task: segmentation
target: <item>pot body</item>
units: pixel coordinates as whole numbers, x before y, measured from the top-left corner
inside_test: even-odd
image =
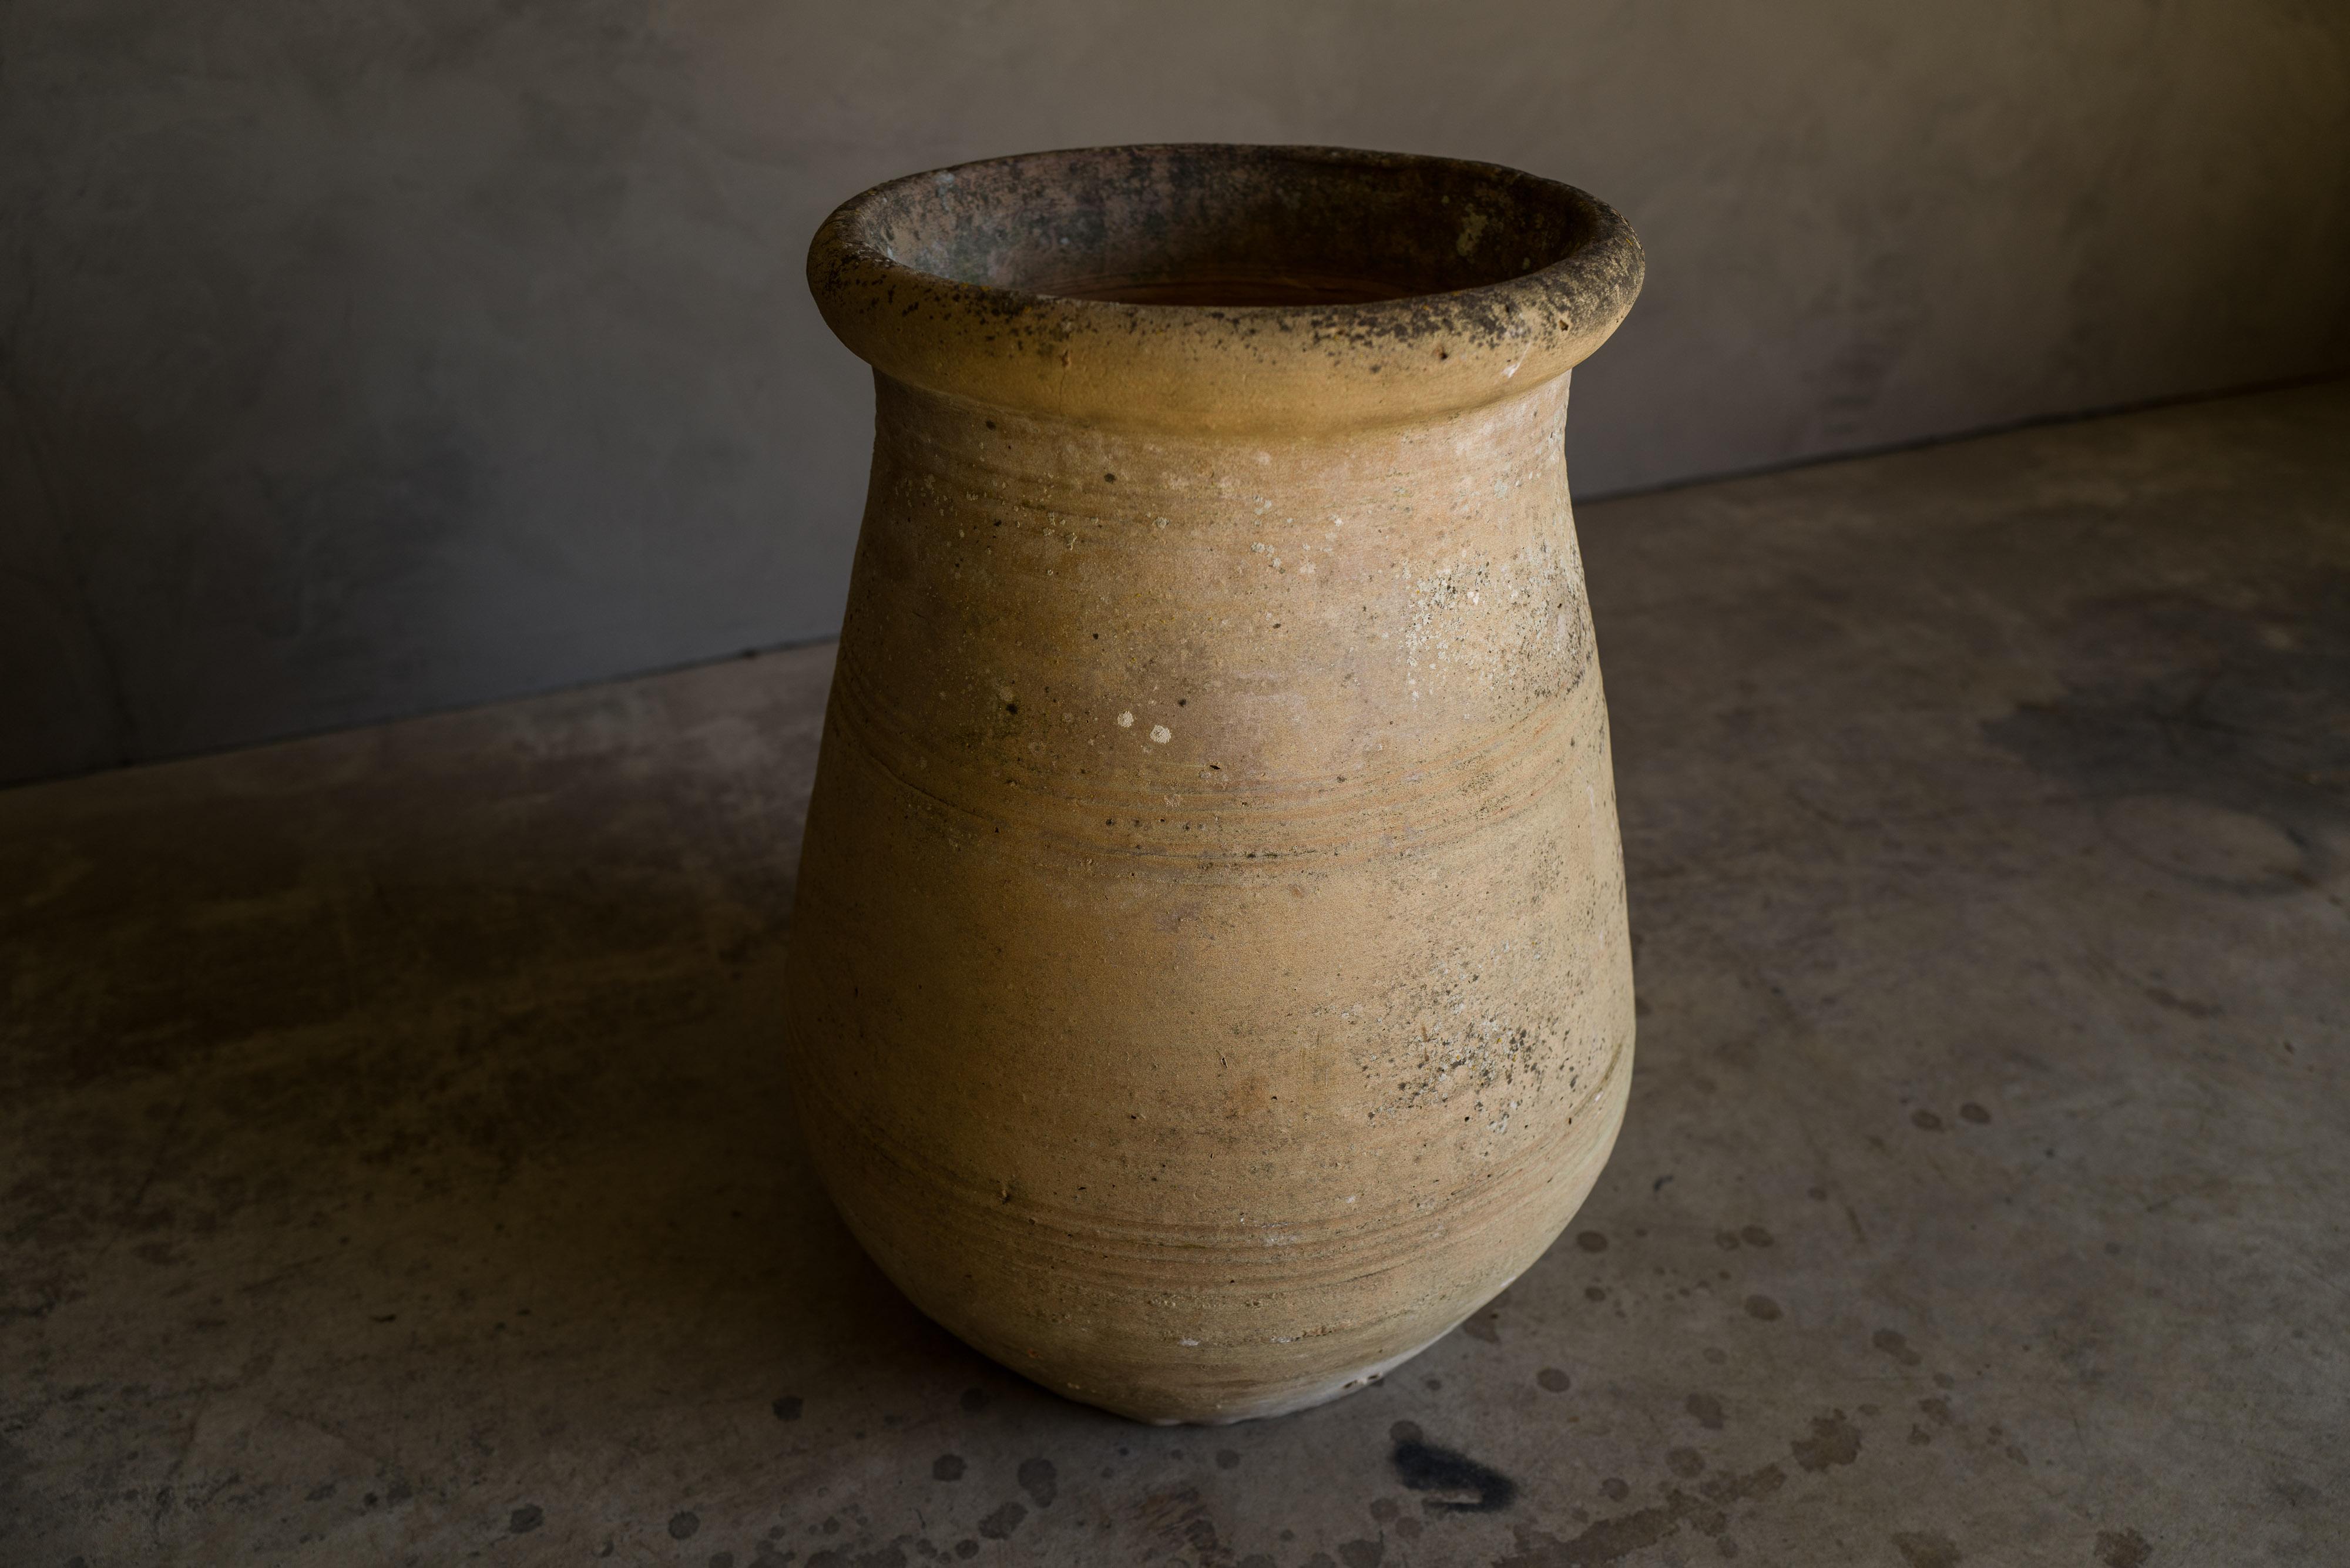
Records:
[[[1563,369],[1477,404],[1363,423],[1164,429],[998,404],[877,374],[876,452],[804,850],[787,970],[792,1079],[818,1171],[859,1241],[921,1310],[1000,1362],[1067,1396],[1149,1421],[1230,1421],[1305,1407],[1376,1379],[1486,1303],[1561,1233],[1603,1167],[1626,1106],[1635,1009],[1607,724],[1562,454],[1569,379]]]

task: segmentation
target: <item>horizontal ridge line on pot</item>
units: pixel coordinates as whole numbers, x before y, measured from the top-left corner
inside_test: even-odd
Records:
[[[1163,1272],[1147,1276],[1132,1290],[1109,1282],[1108,1298],[1128,1303],[1085,1348],[1059,1343],[1055,1359],[1063,1369],[1096,1363],[1088,1376],[1101,1378],[1103,1359],[1132,1366],[1138,1344],[1180,1346],[1183,1353],[1186,1420],[1234,1419],[1293,1409],[1292,1396],[1316,1389],[1308,1403],[1372,1378],[1428,1347],[1523,1273],[1553,1246],[1602,1168],[1620,1130],[1626,1098],[1618,1095],[1599,1120],[1594,1147],[1573,1165],[1554,1170],[1550,1184],[1573,1189],[1525,1244],[1501,1253],[1470,1245],[1467,1256],[1499,1269],[1470,1263],[1453,1270],[1413,1270],[1407,1260],[1388,1270],[1388,1274],[1418,1273],[1425,1282],[1406,1295],[1388,1297],[1380,1310],[1325,1315],[1308,1297],[1337,1295],[1349,1282],[1289,1286],[1266,1309],[1303,1310],[1319,1332],[1263,1336],[1231,1333],[1235,1307],[1231,1285],[1213,1281],[1170,1287]],[[1059,1290],[1032,1301],[1026,1320],[973,1321],[958,1302],[936,1300],[913,1279],[900,1278],[885,1253],[875,1256],[920,1308],[979,1349],[1035,1376],[1033,1343],[1054,1341],[1072,1324],[1097,1323],[1104,1282],[1082,1276],[1070,1281],[1087,1305],[1064,1310],[1043,1303],[1061,1297]],[[1419,1326],[1399,1342],[1405,1348],[1366,1366],[1355,1359],[1361,1343],[1386,1337],[1381,1326],[1416,1321]],[[1263,1355],[1267,1346],[1289,1353],[1295,1372],[1269,1376]],[[1165,1422],[1169,1406],[1150,1400],[1152,1410],[1110,1407]],[[1093,1386],[1066,1380],[1054,1386],[1096,1399]],[[862,1241],[860,1210],[843,1210]],[[1447,1237],[1455,1251],[1474,1237]],[[1139,1337],[1133,1331],[1140,1322],[1158,1324]],[[990,1247],[988,1255],[1000,1266],[1002,1252]],[[1213,1414],[1243,1406],[1241,1416]]]
[[[1518,721],[1491,734],[1483,743],[1386,774],[1362,772],[1339,789],[1318,778],[1235,782],[1204,795],[1193,763],[1187,781],[1083,796],[1040,786],[1056,775],[1034,775],[1036,784],[1002,778],[1018,761],[1000,757],[983,770],[958,763],[934,781],[921,761],[946,754],[911,742],[918,726],[903,719],[890,722],[846,664],[836,678],[833,717],[880,774],[934,811],[970,821],[976,837],[1017,822],[1032,847],[1054,845],[1066,854],[1203,867],[1296,859],[1347,861],[1443,845],[1461,833],[1537,808],[1574,765],[1571,748],[1558,739],[1576,727],[1574,703],[1590,665],[1584,661],[1568,691],[1532,706]],[[1137,844],[1128,833],[1093,830],[1104,817],[1159,819],[1171,812],[1191,826],[1147,824],[1143,830],[1166,846]],[[1243,815],[1249,841],[1279,844],[1280,848],[1197,847],[1205,835],[1237,836],[1223,818]],[[1431,815],[1425,807],[1456,798],[1463,803],[1450,814]],[[979,787],[952,795],[943,791],[955,781]],[[1165,803],[1180,788],[1178,807]]]
[[[1069,150],[994,159],[905,177],[852,198],[822,224],[808,251],[809,285],[833,331],[880,372],[933,390],[1107,425],[1238,429],[1328,428],[1419,419],[1494,400],[1565,372],[1600,345],[1627,312],[1645,272],[1639,244],[1619,213],[1577,188],[1492,164],[1335,147],[1165,144]]]
[[[877,379],[877,416],[883,400],[918,400],[952,412],[962,439],[943,438],[937,426],[894,422],[877,429],[876,450],[894,456],[911,473],[937,483],[941,496],[1027,518],[1046,535],[1058,535],[1073,524],[1104,540],[1121,531],[1173,524],[1202,531],[1251,530],[1275,519],[1245,505],[1240,490],[1203,494],[1187,479],[1180,494],[1152,484],[1151,464],[1180,473],[1236,455],[1230,431],[1107,428],[909,384],[885,375]],[[1400,490],[1426,483],[1423,452],[1475,438],[1483,406],[1455,410],[1437,420],[1332,431],[1252,431],[1243,450],[1262,452],[1266,466],[1325,462],[1336,441],[1364,452],[1369,466],[1355,474],[1354,495],[1344,505],[1351,515],[1375,512]],[[1561,398],[1523,479],[1558,485],[1559,505],[1568,505],[1564,453],[1565,400]],[[1097,452],[1124,452],[1108,474],[1087,463],[1073,462],[1058,444],[1049,460],[1035,457],[1042,441],[1083,439]],[[1484,478],[1494,476],[1495,453],[1481,452]]]
[[[1612,1041],[1588,1087],[1575,1095],[1575,1110],[1553,1121],[1547,1139],[1510,1148],[1482,1179],[1439,1191],[1407,1205],[1370,1206],[1340,1219],[1283,1220],[1274,1227],[1232,1224],[1201,1225],[1103,1218],[1102,1213],[1014,1194],[1006,1199],[1003,1184],[965,1173],[883,1137],[837,1099],[828,1110],[869,1156],[909,1178],[908,1187],[956,1201],[970,1219],[998,1234],[997,1245],[1039,1255],[1056,1254],[1063,1238],[1081,1255],[1113,1256],[1163,1279],[1167,1253],[1222,1256],[1239,1266],[1263,1269],[1295,1283],[1308,1280],[1293,1266],[1323,1251],[1393,1240],[1400,1254],[1423,1243],[1430,1213],[1440,1232],[1466,1235],[1538,1196],[1560,1173],[1559,1153],[1606,1134],[1629,1043]],[[1268,1243],[1262,1232],[1273,1227],[1295,1239]],[[1390,1262],[1342,1276],[1367,1278]],[[1106,1254],[1105,1241],[1118,1249]]]
[[[1143,1293],[1164,1287],[1170,1259],[1232,1271],[1234,1278],[1211,1292],[1219,1297],[1263,1293],[1268,1311],[1296,1292],[1352,1286],[1393,1272],[1445,1246],[1481,1251],[1483,1233],[1540,1200],[1557,1179],[1558,1171],[1528,1171],[1491,1201],[1464,1205],[1462,1211],[1428,1225],[1414,1221],[1317,1242],[1220,1244],[1207,1241],[1180,1243],[1132,1236],[1130,1227],[1099,1230],[1050,1224],[1041,1220],[1014,1224],[1014,1216],[986,1227],[1002,1256],[1022,1261],[1055,1277],[1081,1278],[1097,1286],[1123,1287]],[[1588,1137],[1556,1139],[1556,1148],[1571,1157]]]

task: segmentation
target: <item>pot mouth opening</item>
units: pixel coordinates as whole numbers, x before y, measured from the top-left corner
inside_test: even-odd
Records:
[[[1451,295],[1509,283],[1568,261],[1601,227],[1592,201],[1575,189],[1504,168],[1443,159],[1327,149],[1212,145],[1092,149],[1000,159],[901,180],[877,189],[843,210],[856,239],[894,265],[950,283],[1026,296],[1202,310],[1300,307],[1311,310]]]

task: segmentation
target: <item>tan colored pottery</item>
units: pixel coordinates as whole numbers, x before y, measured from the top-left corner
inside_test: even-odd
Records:
[[[876,452],[802,863],[788,971],[793,1081],[818,1169],[852,1231],[914,1303],[966,1341],[1052,1389],[1151,1422],[1222,1422],[1297,1409],[1377,1379],[1489,1301],[1555,1239],[1597,1177],[1626,1106],[1635,1012],[1607,730],[1562,455],[1569,371],[1618,325],[1642,278],[1640,248],[1620,216],[1578,190],[1490,165],[1322,149],[1171,145],[1014,157],[892,182],[839,208],[812,244],[809,278],[829,325],[877,373]]]

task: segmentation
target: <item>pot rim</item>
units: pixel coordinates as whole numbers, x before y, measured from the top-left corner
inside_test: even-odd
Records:
[[[879,373],[929,390],[1045,417],[1107,426],[1281,433],[1436,418],[1526,392],[1565,373],[1605,341],[1631,308],[1646,270],[1641,244],[1619,213],[1578,188],[1497,164],[1332,147],[1223,143],[1166,143],[1073,149],[984,160],[894,179],[843,202],[816,233],[807,257],[808,285],[829,327]],[[1477,198],[1539,214],[1555,230],[1544,265],[1463,286],[1350,303],[1167,304],[1056,293],[1012,282],[967,280],[899,259],[897,238],[953,237],[955,223],[1014,211],[1087,221],[1109,233],[1107,197],[1199,201],[1203,181],[1325,182],[1324,199],[1408,186],[1419,198],[1445,192],[1425,220],[1460,224],[1459,254],[1468,258],[1483,233],[1525,240],[1527,234],[1470,214]]]

